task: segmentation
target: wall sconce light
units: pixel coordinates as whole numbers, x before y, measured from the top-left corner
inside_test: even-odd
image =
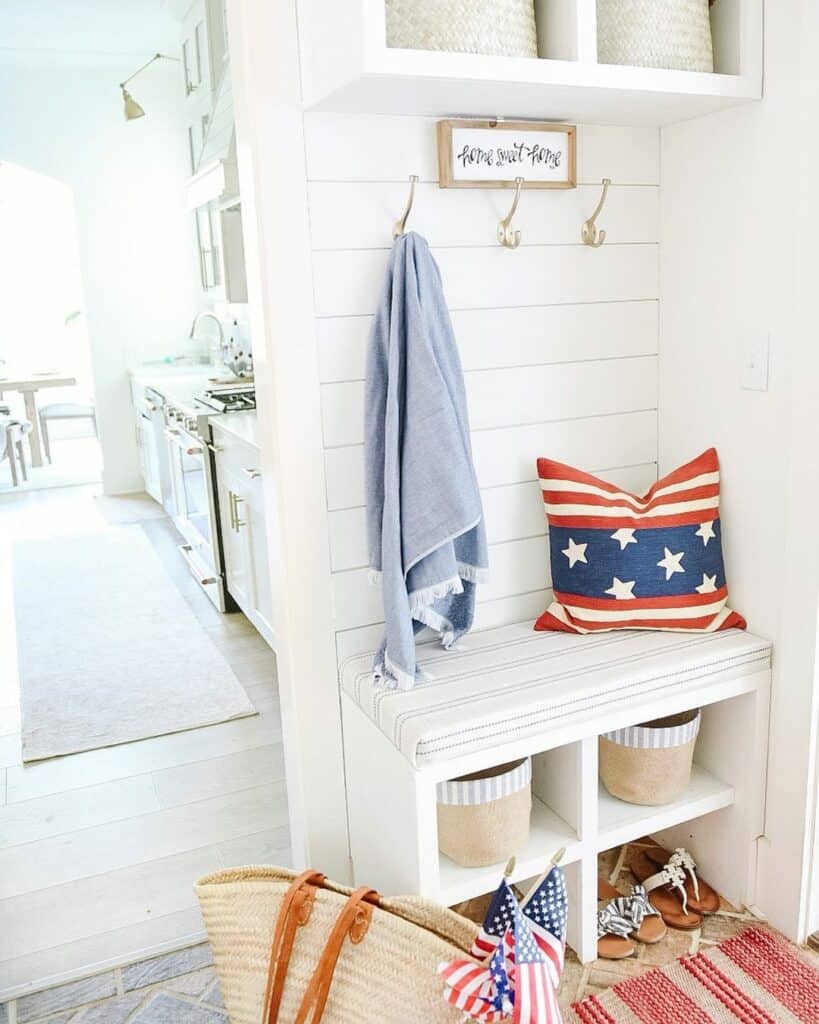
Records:
[[[157,60],[169,60],[178,62],[178,58],[171,57],[160,53],[157,53],[140,67],[130,76],[120,83],[123,101],[123,110],[126,121],[134,120],[144,116],[145,112],[141,105],[134,100],[130,92],[126,88],[125,86]]]

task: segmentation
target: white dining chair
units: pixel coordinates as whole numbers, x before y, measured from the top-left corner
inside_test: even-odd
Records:
[[[27,482],[28,478],[23,441],[26,435],[31,432],[32,425],[29,421],[12,419],[9,415],[0,413],[0,462],[4,457],[9,459],[12,487],[19,487],[18,465],[23,482]]]
[[[54,402],[40,408],[39,413],[40,429],[45,456],[52,463],[49,432],[49,423],[61,419],[91,419],[94,435],[98,437],[98,433],[95,406],[91,403],[71,402]]]

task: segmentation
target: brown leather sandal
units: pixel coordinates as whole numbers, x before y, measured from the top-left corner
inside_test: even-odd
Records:
[[[667,928],[659,912],[653,907],[643,886],[633,886],[630,894],[624,897],[613,885],[603,878],[598,878],[598,900],[610,900],[615,902],[621,915],[632,922],[635,930],[630,934],[632,938],[644,944],[657,944],[667,935]]]
[[[631,922],[620,917],[613,909],[615,903],[611,902],[598,911],[598,939],[597,950],[599,958],[617,960],[628,958],[635,953],[636,947],[629,937],[633,929]]]
[[[678,848],[672,853],[657,844],[644,849],[645,856],[656,865],[661,868],[671,864],[680,867],[686,874],[685,887],[687,898],[687,906],[696,913],[707,915],[715,913],[720,907],[720,897],[712,887],[698,876],[696,863],[690,853],[683,848]]]
[[[643,884],[652,904],[661,915],[666,925],[677,930],[694,931],[702,925],[702,916],[689,908],[685,886],[686,876],[681,868],[671,865],[657,872],[657,866],[642,853],[638,853],[631,861],[630,868],[637,880]]]

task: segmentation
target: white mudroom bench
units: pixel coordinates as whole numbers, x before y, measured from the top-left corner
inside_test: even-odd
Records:
[[[464,869],[438,851],[436,783],[531,754],[533,808],[529,844],[516,852],[515,881],[539,875],[555,851],[563,847],[571,907],[568,941],[584,963],[596,958],[597,853],[650,833],[672,847],[684,844],[696,857],[705,878],[735,904],[754,904],[756,841],[762,835],[771,651],[769,642],[740,630],[703,634],[626,631],[583,636],[537,632],[526,622],[470,633],[449,653],[434,642],[419,644],[418,661],[424,674],[412,691],[387,690],[372,682],[372,654],[348,658],[341,666],[344,742],[352,863],[356,884],[368,883],[386,893],[416,893],[450,905],[495,889],[504,865]],[[598,782],[598,736],[602,733],[697,707],[704,709],[690,785],[680,800],[656,808],[629,804],[611,797]]]

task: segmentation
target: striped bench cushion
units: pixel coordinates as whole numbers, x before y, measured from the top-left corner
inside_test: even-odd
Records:
[[[747,666],[749,673],[770,667],[770,642],[738,629],[706,634],[683,634],[647,631],[613,632],[585,636],[536,632],[529,622],[470,633],[459,641],[457,650],[446,652],[434,641],[418,645],[418,663],[426,675],[410,691],[388,690],[372,682],[373,654],[351,657],[340,666],[343,689],[414,766],[421,766],[496,747],[514,739],[540,734],[579,715],[614,710],[643,697],[649,699],[661,692],[705,685],[711,677]]]

